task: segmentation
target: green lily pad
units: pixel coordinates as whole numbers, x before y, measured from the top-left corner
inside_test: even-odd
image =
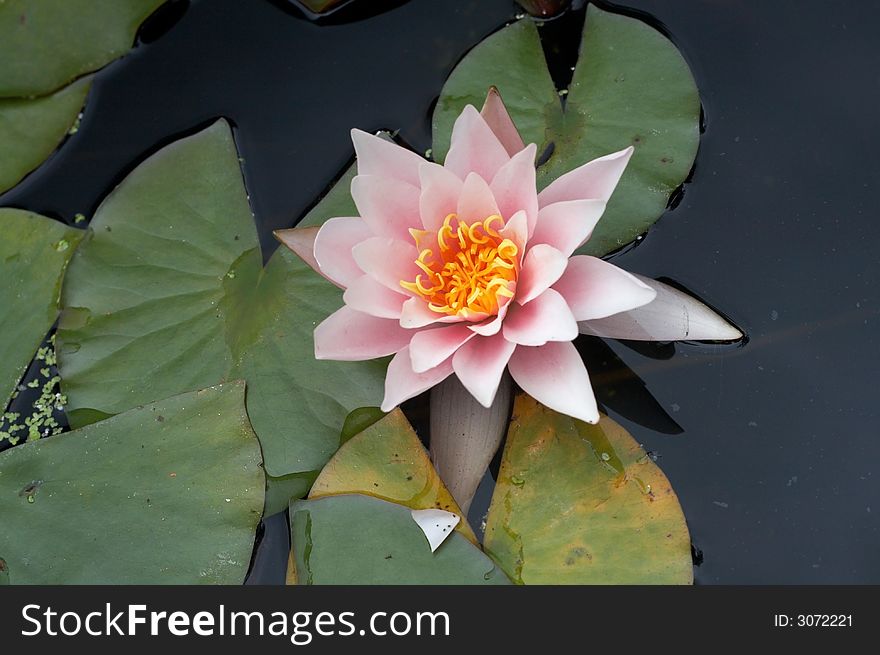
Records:
[[[132,45],[138,27],[165,0],[5,0],[0,5],[0,61],[4,62],[0,70],[0,97],[24,97],[44,95],[57,89],[83,74],[97,70],[127,52]]]
[[[352,494],[369,495],[414,509],[442,509],[464,517],[455,528],[476,545],[477,541],[461,510],[436,472],[424,447],[400,409],[396,409],[343,444],[318,476],[308,496],[312,499],[331,495]]]
[[[667,478],[640,446],[623,428],[604,415],[598,425],[590,425],[546,408],[524,394],[516,399],[500,470],[487,521],[484,548],[517,584],[691,584],[693,576],[689,534],[682,510]]]
[[[64,308],[57,335],[60,368],[72,425],[83,425],[157,399],[231,379],[248,380],[247,408],[253,427],[262,444],[267,474],[276,478],[318,472],[337,449],[344,420],[353,408],[380,404],[386,363],[316,361],[312,333],[315,325],[342,305],[341,292],[285,249],[278,249],[264,269],[231,130],[223,120],[205,130],[167,146],[136,168],[100,206],[90,224],[90,233],[71,263],[62,295]],[[309,475],[302,475],[286,487],[301,493],[307,492]],[[283,484],[274,484],[274,492],[285,489]]]
[[[3,146],[0,150],[0,194],[14,186],[52,154],[65,138],[78,119],[91,83],[90,78],[84,78],[50,95],[33,99],[0,97],[0,142]]]
[[[249,425],[244,406],[244,383],[236,382],[167,399],[61,436],[15,447],[0,453],[0,504],[3,508],[3,529],[0,533],[0,550],[7,561],[12,584],[240,584],[246,575],[263,504],[264,485],[259,446]]]
[[[433,118],[435,159],[442,162],[448,150],[453,121],[468,103],[480,108],[489,86],[497,86],[525,142],[536,142],[541,153],[552,147],[552,153],[538,171],[538,187],[543,188],[559,176],[592,159],[633,145],[636,149],[624,175],[590,241],[579,252],[602,256],[627,244],[653,224],[665,210],[671,193],[685,180],[692,167],[698,146],[700,104],[697,89],[688,65],[673,44],[659,32],[640,20],[605,11],[592,5],[588,8],[577,67],[563,105],[547,70],[536,27],[532,19],[524,19],[503,28],[476,46],[456,67],[443,87]]]
[[[413,519],[409,508],[365,495],[341,495],[294,502],[291,506],[291,541],[299,584],[424,584],[493,585],[509,583],[503,572],[478,548],[456,531],[432,554],[427,538]]]
[[[377,407],[363,407],[352,410],[346,418],[342,428],[341,441],[343,444],[385,417],[387,414]]]
[[[16,209],[0,208],[0,281],[0,349],[0,404],[5,408],[35,353],[57,318],[62,279],[66,266],[84,233],[49,218]]]
[[[291,500],[305,497],[311,488],[318,473],[314,471],[303,473],[296,473],[283,476],[266,475],[266,501],[263,514],[268,517],[287,510]]]

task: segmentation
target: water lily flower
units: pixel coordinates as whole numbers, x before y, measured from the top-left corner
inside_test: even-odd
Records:
[[[359,216],[330,218],[319,230],[286,230],[278,237],[325,277],[344,289],[344,306],[314,329],[315,355],[320,359],[356,361],[394,355],[386,372],[384,412],[454,375],[482,406],[491,406],[506,369],[524,391],[549,408],[594,424],[600,417],[586,368],[572,341],[592,323],[648,305],[658,295],[653,285],[599,258],[572,253],[589,239],[633,153],[632,147],[595,159],[561,176],[539,192],[536,187],[535,144],[525,145],[497,92],[492,89],[481,112],[467,105],[455,122],[449,152],[441,166],[389,141],[358,130],[351,131],[359,168],[350,188]],[[608,325],[599,323],[603,336],[610,336]]]

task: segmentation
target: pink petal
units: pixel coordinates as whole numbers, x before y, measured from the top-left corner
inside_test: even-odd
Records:
[[[412,240],[408,229],[421,227],[419,208],[420,189],[414,185],[390,178],[372,175],[357,175],[351,182],[351,194],[361,216],[376,235],[395,238],[405,241]]]
[[[569,261],[567,256],[548,244],[539,244],[529,248],[523,260],[522,267],[517,280],[516,294],[515,298],[517,303],[524,305],[542,294],[559,279],[565,271]]]
[[[510,158],[506,150],[484,120],[472,105],[467,105],[454,124],[451,140],[451,146],[443,165],[463,180],[470,172],[476,172],[485,180],[492,180],[497,172]]]
[[[517,345],[508,341],[500,334],[490,337],[478,337],[458,349],[452,359],[453,368],[459,380],[481,405],[488,408],[493,402],[506,366]]]
[[[331,218],[320,227],[315,240],[314,249],[314,257],[324,275],[344,288],[363,275],[363,272],[354,260],[352,253],[353,247],[372,237],[373,233],[361,218]]]
[[[408,299],[407,295],[393,291],[378,282],[371,275],[363,275],[350,284],[343,295],[343,299],[346,305],[357,311],[381,318],[400,319],[403,303]]]
[[[301,259],[315,271],[333,283],[339,285],[322,271],[314,255],[314,245],[317,234],[319,230],[319,226],[311,226],[313,227],[298,228],[279,230],[274,231],[273,233],[277,240],[284,245]]]
[[[570,341],[577,337],[578,331],[577,323],[571,311],[562,296],[551,288],[524,306],[513,305],[503,325],[503,334],[505,338],[518,344],[529,346],[539,346],[551,341]]]
[[[513,157],[501,168],[492,180],[490,187],[498,204],[502,216],[506,218],[512,217],[516,212],[522,210],[526,212],[529,235],[533,232],[538,214],[538,199],[536,187],[535,154],[536,146],[532,143]]]
[[[436,366],[454,354],[458,348],[476,336],[466,325],[460,323],[421,331],[414,335],[410,343],[410,353],[414,372],[420,373]]]
[[[509,155],[513,156],[525,147],[524,143],[504,104],[497,88],[493,86],[489,90],[485,101],[480,113],[490,128],[504,147]]]
[[[426,161],[417,154],[390,141],[354,128],[351,135],[357,158],[357,170],[359,175],[374,175],[388,177],[408,183],[414,186],[419,186],[419,167]]]
[[[483,220],[491,216],[499,214],[499,209],[491,190],[485,180],[476,173],[469,173],[466,178],[461,191],[457,207],[458,219],[469,225],[475,222]]]
[[[396,292],[405,293],[400,285],[400,281],[412,281],[422,271],[414,264],[418,256],[418,252],[413,244],[386,237],[372,237],[356,245],[352,250],[352,255],[354,260],[363,272],[368,274],[379,283]]]
[[[595,226],[605,210],[606,202],[594,199],[582,199],[553,203],[540,209],[535,230],[530,239],[531,244],[545,243],[554,247],[568,257],[580,246],[588,240]]]
[[[385,396],[381,407],[382,411],[388,412],[404,401],[421,393],[431,388],[452,374],[451,357],[439,365],[422,373],[414,373],[408,346],[398,352],[389,364],[386,375],[385,384]]]
[[[479,335],[484,336],[491,336],[497,334],[500,330],[510,305],[510,298],[502,298],[499,302],[499,308],[496,316],[487,318],[484,322],[468,325],[469,329]]]
[[[651,302],[656,297],[656,291],[627,272],[603,260],[589,256],[576,256],[569,259],[569,266],[554,287],[566,300],[575,318],[579,321],[606,317],[620,312],[627,311]]]
[[[461,179],[453,173],[442,166],[425,161],[419,169],[421,190],[419,203],[421,222],[426,230],[438,231],[446,217],[458,211],[458,200],[462,190],[463,183]]]
[[[355,361],[367,360],[392,354],[406,346],[413,335],[412,331],[401,328],[397,321],[374,317],[343,306],[317,326],[314,332],[316,359]]]
[[[439,321],[444,315],[433,311],[429,309],[426,301],[420,297],[413,297],[404,302],[400,319],[400,325],[405,328],[411,329],[424,327]]]
[[[524,254],[526,244],[528,240],[528,225],[526,212],[522,209],[508,219],[506,224],[499,232],[503,238],[508,238],[518,246],[520,262]]]
[[[422,297],[412,297],[404,303],[400,319],[400,326],[411,329],[424,327],[434,323],[455,323],[462,322],[464,319],[458,316],[452,316],[432,311],[428,306],[427,302]],[[482,320],[486,315],[475,315],[475,320]]]
[[[607,202],[615,188],[633,152],[633,147],[631,146],[618,152],[595,159],[561,176],[555,180],[538,194],[539,207],[544,207],[554,203],[571,200],[586,199],[597,199]]]
[[[587,371],[574,345],[569,342],[551,342],[539,347],[518,347],[508,363],[508,369],[516,382],[524,391],[547,407],[559,412],[590,423],[598,423],[599,414]]]

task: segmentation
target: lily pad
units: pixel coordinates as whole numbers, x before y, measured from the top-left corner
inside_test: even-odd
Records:
[[[3,146],[0,150],[0,194],[14,186],[52,154],[65,138],[78,119],[91,84],[90,78],[84,78],[50,95],[33,99],[0,97],[0,142]]]
[[[588,6],[578,62],[563,104],[546,67],[537,29],[532,19],[524,19],[503,28],[476,46],[456,67],[443,87],[433,118],[435,159],[442,162],[448,150],[453,121],[468,103],[480,108],[488,88],[496,85],[526,143],[538,143],[540,153],[551,153],[538,171],[538,184],[541,189],[561,175],[594,158],[634,145],[635,151],[625,173],[591,239],[579,252],[600,256],[622,247],[649,228],[665,210],[671,193],[684,181],[691,170],[698,146],[700,104],[697,89],[688,65],[673,44],[661,33],[639,20]]]
[[[19,446],[0,453],[0,499],[3,509],[3,529],[0,533],[0,551],[8,564],[12,584],[240,584],[246,575],[263,504],[263,481],[259,445],[249,425],[244,406],[244,383],[236,382],[164,400],[60,436]]]
[[[524,394],[516,398],[511,425],[487,521],[484,548],[517,584],[691,584],[693,577],[689,535],[682,510],[667,478],[640,446],[623,428],[604,415],[595,426],[549,410]]]
[[[62,280],[65,269],[83,233],[52,219],[17,209],[0,208],[0,307],[0,404],[5,407],[38,348],[57,318]]]
[[[294,502],[291,506],[291,540],[296,568],[300,584],[345,584],[349,585],[390,584],[496,585],[509,583],[503,572],[476,546],[456,531],[433,553],[423,532],[413,519],[409,508],[365,495],[341,495]]]
[[[397,408],[380,420],[353,437],[342,446],[319,474],[309,494],[311,499],[332,495],[349,494],[369,495],[414,509],[441,509],[462,516],[462,512],[435,470],[420,440],[401,411]],[[459,523],[456,529],[476,545],[477,540],[466,520]]]
[[[343,425],[341,436],[341,443],[344,443],[365,430],[386,416],[386,413],[377,407],[365,407],[355,409],[347,416]]]
[[[19,97],[40,96],[56,90],[81,75],[97,70],[130,50],[139,25],[165,0],[5,0],[0,5],[0,61],[5,62],[0,69],[0,97]]]
[[[57,338],[60,367],[71,423],[80,426],[154,400],[231,379],[248,380],[247,408],[253,427],[262,444],[267,473],[276,478],[318,472],[340,445],[340,433],[347,414],[357,407],[379,405],[383,391],[385,362],[334,362],[314,360],[312,333],[315,325],[342,305],[341,292],[289,252],[279,248],[264,269],[231,130],[222,120],[199,133],[169,145],[137,167],[100,206],[90,224],[90,233],[71,263],[63,290],[63,311]],[[293,480],[293,490],[306,493],[308,474]]]

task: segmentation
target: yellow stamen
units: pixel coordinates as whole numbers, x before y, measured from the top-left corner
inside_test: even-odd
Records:
[[[401,280],[401,287],[423,298],[432,312],[466,318],[497,314],[500,300],[512,298],[514,294],[509,288],[517,278],[519,266],[519,248],[512,240],[503,237],[494,226],[503,226],[503,217],[495,215],[469,225],[459,221],[455,214],[449,214],[436,233],[436,247],[429,231],[411,229],[410,232],[420,252],[415,264],[425,273],[417,275],[414,281]]]

